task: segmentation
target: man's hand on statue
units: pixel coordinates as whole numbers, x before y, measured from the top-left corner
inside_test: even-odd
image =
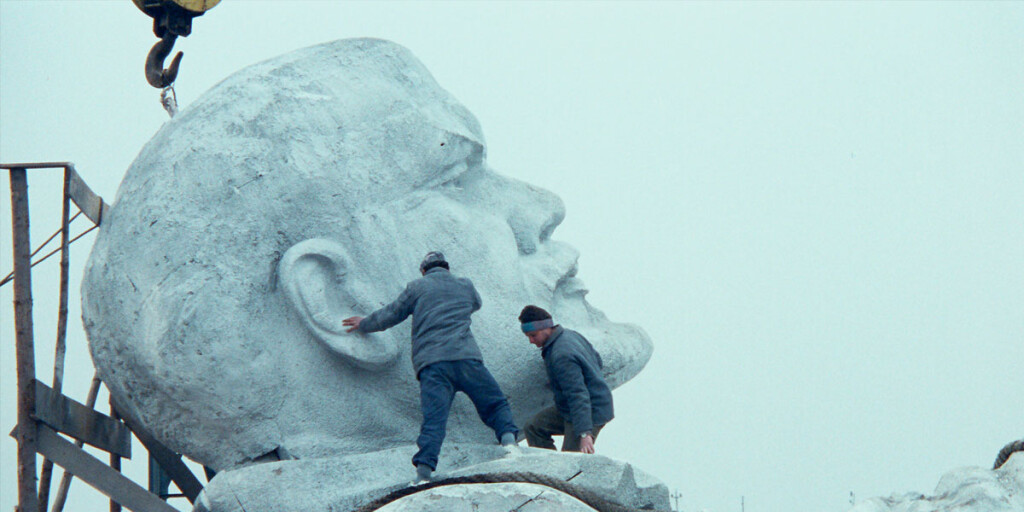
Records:
[[[595,454],[594,442],[594,438],[589,434],[582,437],[580,441],[580,452],[587,454]]]
[[[351,327],[345,332],[351,333],[358,330],[361,322],[364,317],[354,316],[355,317],[350,317],[343,320],[343,326]]]

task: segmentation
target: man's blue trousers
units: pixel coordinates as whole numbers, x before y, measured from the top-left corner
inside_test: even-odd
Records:
[[[449,412],[456,392],[461,391],[471,399],[481,420],[495,432],[496,439],[500,441],[501,435],[510,432],[514,434],[518,433],[508,402],[496,381],[481,360],[459,360],[433,363],[421,369],[419,375],[423,421],[417,443],[419,450],[412,460],[414,465],[425,464],[436,470],[440,450],[444,440]]]

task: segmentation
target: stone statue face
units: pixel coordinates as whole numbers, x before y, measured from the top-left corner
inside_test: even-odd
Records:
[[[409,51],[385,40],[342,40],[294,52],[244,69],[220,83],[166,125],[148,143],[127,172],[89,260],[83,284],[83,317],[95,363],[122,411],[135,417],[171,448],[218,470],[233,467],[272,452],[307,458],[367,452],[414,442],[420,422],[418,386],[409,361],[410,322],[375,335],[346,334],[341,319],[366,314],[397,297],[407,282],[419,276],[418,262],[429,250],[443,251],[456,274],[473,280],[484,302],[472,326],[487,364],[508,396],[519,424],[552,402],[539,352],[524,339],[516,318],[523,305],[535,304],[551,311],[557,323],[585,334],[602,355],[609,382],[615,387],[637,374],[651,356],[651,343],[640,328],[611,322],[583,298],[587,290],[576,276],[577,250],[550,237],[565,215],[560,198],[542,189],[498,174],[487,166],[484,139],[476,118],[437,84]],[[459,395],[448,424],[448,442],[494,442],[467,400]]]

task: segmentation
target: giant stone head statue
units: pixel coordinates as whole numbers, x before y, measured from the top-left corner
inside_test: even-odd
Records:
[[[388,41],[344,40],[304,49],[246,68],[218,84],[162,128],[144,148],[128,170],[90,256],[83,284],[83,316],[95,364],[123,413],[135,418],[169,447],[217,470],[231,468],[274,451],[309,458],[361,453],[414,442],[419,423],[418,390],[409,359],[409,323],[372,335],[346,334],[341,319],[367,313],[396,297],[417,272],[420,257],[432,249],[446,253],[455,273],[473,279],[484,301],[472,325],[486,362],[509,397],[519,423],[551,402],[539,354],[520,335],[516,315],[523,305],[534,303],[550,310],[558,322],[584,333],[602,354],[610,382],[616,387],[640,371],[651,355],[650,341],[638,327],[611,322],[583,299],[586,292],[576,275],[578,252],[550,237],[565,215],[561,200],[550,192],[498,174],[487,166],[485,140],[475,117],[440,86],[409,51]],[[448,424],[450,442],[493,442],[492,434],[476,419],[467,399],[458,398]]]

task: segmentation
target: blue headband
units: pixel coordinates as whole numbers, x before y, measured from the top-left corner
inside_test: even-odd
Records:
[[[554,326],[553,320],[550,318],[545,319],[531,322],[522,323],[522,332],[527,333],[546,328],[549,328]]]

